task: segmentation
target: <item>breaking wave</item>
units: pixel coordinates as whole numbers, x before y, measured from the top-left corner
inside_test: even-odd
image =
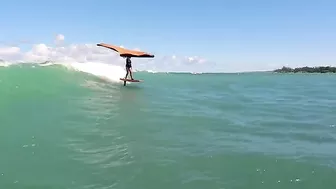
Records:
[[[0,61],[0,67],[8,67],[12,65],[25,64],[32,64],[35,66],[50,67],[48,66],[58,65],[62,66],[68,69],[93,75],[107,81],[119,83],[121,78],[125,77],[126,73],[126,72],[125,68],[119,65],[111,64],[96,62],[88,62],[84,63],[76,62],[55,62],[49,61],[32,63],[30,62],[12,62]],[[202,74],[201,72],[197,73],[193,72],[176,72],[158,71],[149,69],[147,70],[141,70],[133,69],[133,72],[144,72],[152,74],[172,74],[176,73],[191,74]]]
[[[113,82],[120,82],[120,78],[125,77],[126,72],[125,69],[120,66],[110,64],[98,63],[90,62],[92,63],[74,63],[60,64],[68,68],[94,75],[101,78],[106,79]]]
[[[121,82],[120,79],[121,77],[125,77],[126,71],[123,67],[116,65],[103,63],[93,62],[82,63],[74,62],[54,62],[48,61],[40,63],[36,63],[18,62],[13,63],[9,62],[1,61],[0,64],[1,67],[8,67],[13,65],[24,64],[32,64],[45,67],[55,65],[59,65],[75,71],[84,72],[98,77],[107,80],[114,82]]]

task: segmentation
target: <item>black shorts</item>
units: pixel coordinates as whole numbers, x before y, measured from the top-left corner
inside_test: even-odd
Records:
[[[132,65],[130,64],[126,64],[126,68],[132,68]]]

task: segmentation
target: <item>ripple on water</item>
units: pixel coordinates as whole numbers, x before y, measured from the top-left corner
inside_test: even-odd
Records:
[[[120,91],[113,88],[114,87],[108,89],[100,87],[99,84],[93,83],[87,85],[96,89],[90,96],[86,96],[82,98],[73,99],[77,106],[72,108],[74,111],[69,113],[63,123],[68,127],[64,128],[67,132],[67,138],[65,141],[65,145],[71,152],[71,157],[75,160],[83,163],[84,164],[93,166],[97,168],[108,169],[114,167],[127,165],[133,162],[133,157],[131,152],[129,149],[129,140],[128,142],[120,130],[120,123],[116,122],[111,123],[111,119],[115,118],[118,114],[119,108],[118,103],[120,100]]]

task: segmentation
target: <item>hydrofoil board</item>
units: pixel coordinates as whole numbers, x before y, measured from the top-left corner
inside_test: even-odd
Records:
[[[124,86],[126,86],[126,82],[140,82],[143,80],[138,80],[132,79],[134,80],[130,79],[120,78],[120,80],[124,81]]]
[[[123,81],[134,82],[142,82],[142,80],[140,80],[132,79],[134,80],[130,79],[121,78],[119,79]]]

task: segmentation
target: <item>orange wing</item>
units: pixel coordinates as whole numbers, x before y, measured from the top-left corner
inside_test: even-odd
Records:
[[[153,58],[154,56],[154,55],[146,53],[146,52],[131,50],[123,48],[113,45],[111,45],[103,43],[100,43],[96,45],[99,46],[100,46],[111,49],[119,53],[121,55],[119,56],[125,57],[129,56],[130,57],[140,57]]]

